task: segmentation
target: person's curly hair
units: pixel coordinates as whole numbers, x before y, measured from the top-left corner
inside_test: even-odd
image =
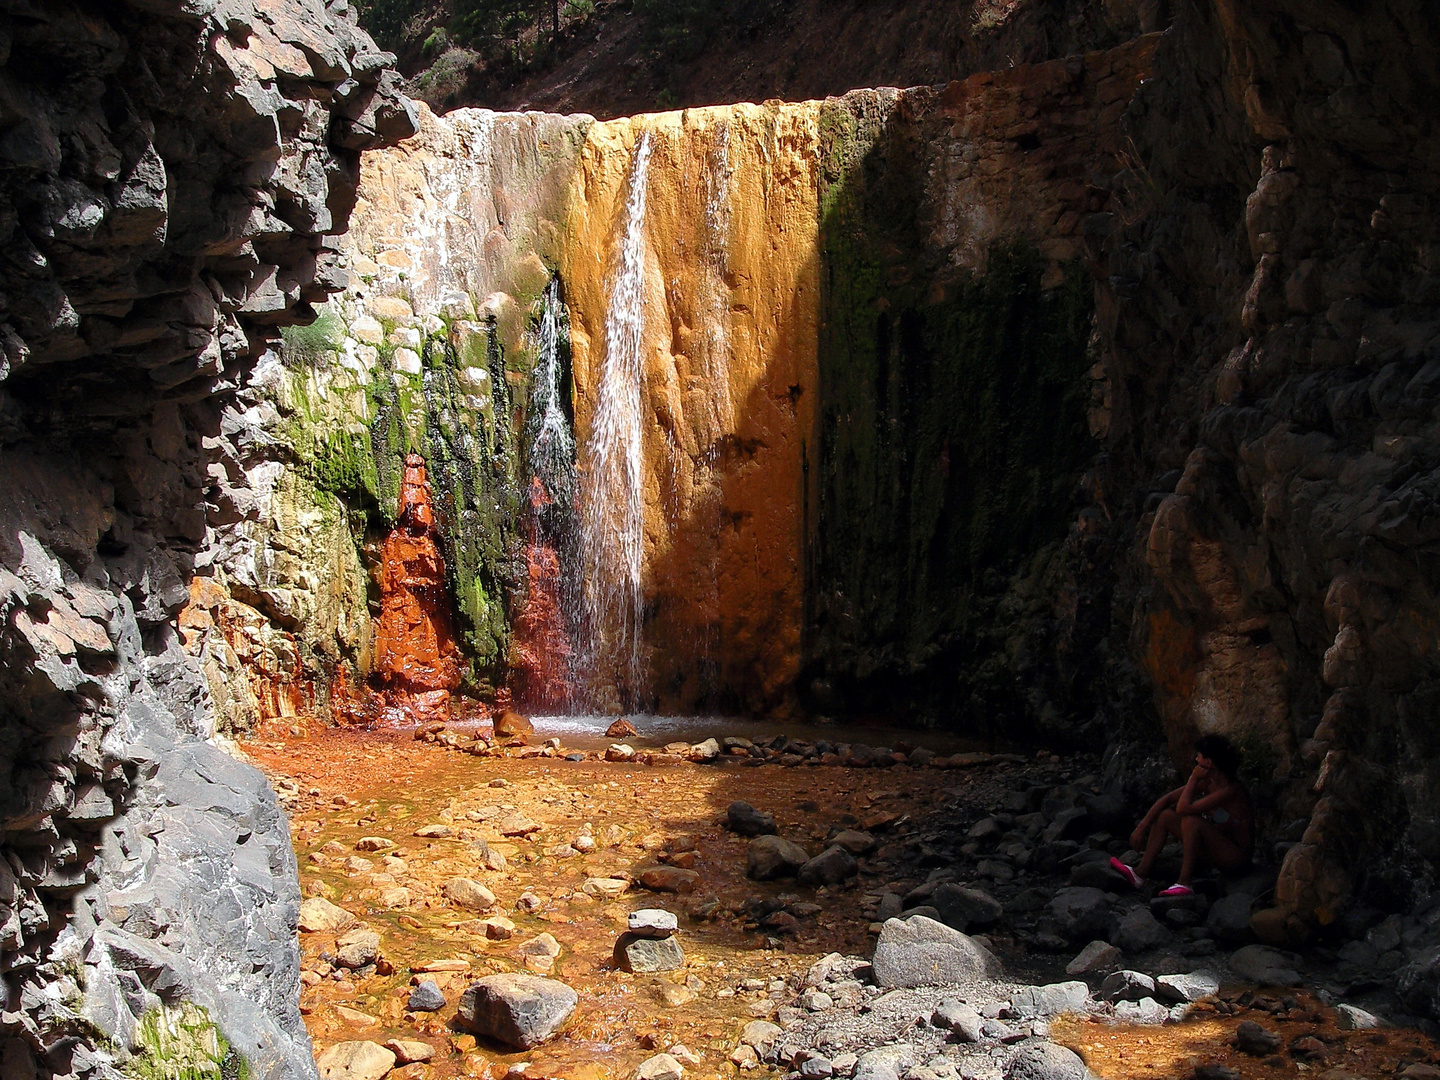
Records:
[[[1199,738],[1195,745],[1195,752],[1211,760],[1217,769],[1229,779],[1236,779],[1241,762],[1241,755],[1239,751],[1227,737],[1217,734],[1208,734]]]

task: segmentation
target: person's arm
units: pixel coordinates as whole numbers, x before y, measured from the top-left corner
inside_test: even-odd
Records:
[[[1187,785],[1177,804],[1177,812],[1184,816],[1202,815],[1219,806],[1229,798],[1233,790],[1233,784],[1226,782],[1216,790],[1196,799],[1193,789],[1195,785],[1192,777],[1192,783]]]
[[[1161,814],[1167,809],[1175,805],[1184,788],[1177,788],[1161,796],[1154,804],[1134,829],[1130,838],[1131,847],[1140,851],[1144,846],[1146,835],[1156,822]]]

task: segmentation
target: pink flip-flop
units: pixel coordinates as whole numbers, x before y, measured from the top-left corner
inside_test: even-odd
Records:
[[[1162,891],[1158,895],[1164,897],[1183,897],[1193,895],[1193,891],[1191,887],[1177,883]]]
[[[1126,880],[1133,887],[1137,889],[1144,887],[1145,880],[1138,875],[1133,868],[1123,862],[1117,857],[1111,857],[1110,866]]]

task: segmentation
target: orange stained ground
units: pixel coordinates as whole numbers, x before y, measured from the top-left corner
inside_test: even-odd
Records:
[[[768,981],[799,973],[830,950],[868,955],[873,945],[862,886],[815,892],[792,882],[754,883],[744,878],[746,843],[718,825],[729,802],[739,797],[774,813],[785,836],[820,841],[832,825],[871,826],[883,845],[899,843],[893,831],[972,779],[964,773],[917,769],[654,766],[532,758],[476,758],[397,732],[328,732],[311,736],[266,736],[243,747],[282,789],[299,786],[288,807],[304,892],[328,897],[380,932],[383,963],[373,975],[334,977],[321,955],[334,949],[335,934],[302,934],[302,1010],[318,1051],[344,1040],[419,1039],[436,1048],[431,1063],[396,1069],[401,1080],[502,1077],[512,1065],[529,1061],[527,1077],[621,1080],[646,1058],[680,1041],[702,1060],[685,1071],[689,1080],[739,1076],[727,1057],[745,1023],[774,1011]],[[1440,1062],[1433,1043],[1410,1031],[1339,1032],[1332,1012],[1303,994],[1288,1011],[1280,990],[1203,1005],[1195,1022],[1156,1028],[1063,1019],[1053,1033],[1107,1080],[1183,1080],[1201,1063],[1224,1063],[1246,1080],[1312,1075],[1332,1080],[1395,1076],[1412,1062]],[[474,978],[496,971],[526,971],[516,946],[542,932],[552,934],[562,947],[552,975],[576,989],[582,1002],[563,1036],[526,1054],[506,1054],[447,1026],[460,995]],[[609,954],[630,910],[651,905],[679,911],[686,970],[660,975],[634,975],[613,969]],[[610,902],[592,899],[580,889],[585,879],[629,872],[670,859],[701,873],[700,889],[688,896],[632,889]],[[517,924],[510,941],[489,941],[474,928],[480,914],[450,908],[438,890],[457,875],[480,880],[497,894],[499,910]],[[767,938],[740,910],[746,897],[787,894],[820,906],[793,937]],[[1283,1034],[1282,1053],[1272,1061],[1246,1057],[1229,1046],[1235,1027],[1248,1018]],[[465,970],[422,973],[445,992],[448,1008],[437,1013],[406,1014],[404,1000],[422,968],[439,963]],[[407,870],[388,874],[378,854],[357,853],[353,845],[365,835],[393,839]],[[493,827],[496,807],[520,812],[542,827],[532,837],[503,839]],[[552,854],[587,825],[603,845],[589,855]],[[508,868],[494,873],[478,865],[472,842],[478,838],[505,854]],[[1319,1055],[1300,1061],[1291,1045],[1308,1035],[1318,1038]],[[530,890],[545,901],[533,915],[516,911],[516,900]],[[452,836],[426,840],[412,834],[432,823],[449,825]],[[765,980],[766,990],[738,989],[747,978]],[[719,907],[704,918],[686,918],[686,911]]]

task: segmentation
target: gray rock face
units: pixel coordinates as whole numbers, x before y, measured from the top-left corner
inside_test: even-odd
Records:
[[[206,395],[229,393],[286,324],[314,317],[310,307],[345,284],[334,241],[355,199],[360,149],[389,144],[414,131],[414,109],[399,93],[392,63],[340,5],[329,10],[318,0],[89,4],[48,0],[4,21],[6,69],[7,100],[20,103],[7,129],[0,181],[0,241],[19,257],[0,266],[0,703],[7,733],[0,796],[4,854],[27,853],[0,877],[0,955],[17,1008],[7,1015],[6,1072],[28,1076],[35,1048],[58,1047],[79,1072],[107,1072],[114,1045],[131,1046],[139,1016],[161,1004],[223,1027],[238,1071],[242,1057],[255,1077],[315,1077],[316,1067],[298,1008],[297,873],[284,816],[262,775],[212,745],[217,704],[176,624],[207,537],[208,466],[225,435]]]
[[[1088,1072],[1082,1060],[1073,1051],[1049,1042],[1037,1041],[1023,1044],[1015,1053],[1006,1066],[1004,1074],[1005,1080],[1084,1080]]]
[[[977,979],[999,976],[1001,965],[991,953],[969,937],[940,922],[921,916],[913,916],[906,920],[893,919],[883,924],[872,962],[877,983],[886,988],[973,982]]]
[[[472,1033],[518,1049],[528,1049],[541,1044],[555,1035],[569,1019],[578,1004],[578,995],[569,987],[559,981],[521,974],[501,974],[482,978],[464,992],[457,1010],[457,1019]]]
[[[678,941],[672,935],[660,938],[625,933],[618,938],[613,951],[613,959],[616,965],[624,970],[637,973],[659,972],[683,969],[685,961],[684,953]]]
[[[757,836],[750,844],[747,853],[747,876],[755,880],[771,880],[776,878],[794,876],[810,859],[808,852],[799,845],[773,834]]]

